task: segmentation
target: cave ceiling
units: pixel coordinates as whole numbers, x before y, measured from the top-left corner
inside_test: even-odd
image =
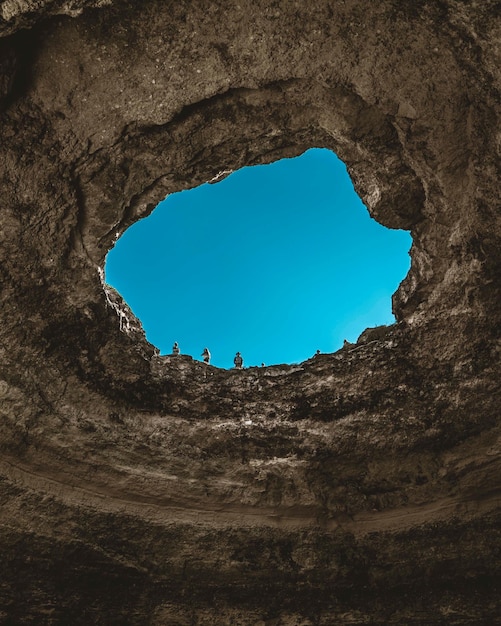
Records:
[[[246,625],[415,624],[500,624],[499,440],[500,372],[500,162],[501,2],[449,0],[331,0],[314,2],[7,0],[0,2],[0,468],[2,569],[0,576],[0,624],[238,624]],[[345,162],[356,189],[372,217],[387,227],[411,230],[411,269],[393,297],[394,326],[364,331],[357,343],[299,364],[233,371],[207,366],[186,356],[164,357],[146,341],[142,327],[120,295],[103,283],[104,258],[118,237],[170,193],[200,185],[224,172],[300,154],[311,147],[329,147]]]

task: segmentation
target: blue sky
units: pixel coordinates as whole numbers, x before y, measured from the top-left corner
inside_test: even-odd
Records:
[[[411,237],[407,231],[389,230],[372,220],[353,187],[344,165],[330,150],[312,149],[293,159],[284,159],[269,165],[243,168],[216,184],[209,184],[168,196],[150,216],[129,228],[108,254],[105,269],[106,281],[118,290],[143,324],[148,340],[160,349],[162,354],[170,354],[173,341],[178,341],[182,353],[199,359],[205,345],[211,352],[213,365],[226,368],[233,367],[233,358],[237,350],[243,354],[244,366],[300,362],[312,356],[316,351],[333,352],[341,347],[344,339],[354,341],[365,328],[395,322],[391,310],[391,295],[409,270]]]

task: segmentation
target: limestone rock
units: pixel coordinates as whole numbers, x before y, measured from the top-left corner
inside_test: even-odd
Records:
[[[419,1],[217,2],[6,0],[0,3],[0,446],[0,548],[0,623],[68,625],[271,624],[499,624],[500,532],[499,382],[500,378],[500,223],[499,218],[500,104],[499,2]],[[223,172],[299,154],[314,145],[332,149],[345,161],[356,188],[372,216],[388,227],[412,230],[412,269],[392,299],[398,324],[364,333],[358,343],[295,365],[225,371],[182,357],[159,357],[121,297],[103,286],[102,269],[106,253],[130,224],[147,215],[166,194],[216,180]]]

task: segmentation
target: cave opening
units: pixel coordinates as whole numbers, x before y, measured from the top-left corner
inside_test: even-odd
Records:
[[[344,163],[329,149],[313,148],[296,157],[223,173],[212,182],[168,196],[148,217],[136,223],[123,234],[107,256],[105,267],[106,282],[117,289],[142,323],[148,340],[164,354],[170,354],[175,340],[183,353],[200,360],[205,345],[212,351],[212,365],[229,369],[238,350],[242,353],[245,366],[300,362],[311,357],[317,351],[332,352],[342,347],[344,339],[353,343],[365,328],[394,323],[390,297],[409,270],[411,237],[408,231],[387,229],[372,219],[354,189]]]

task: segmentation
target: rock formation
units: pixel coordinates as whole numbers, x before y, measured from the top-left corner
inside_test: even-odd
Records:
[[[0,3],[0,448],[0,623],[11,625],[170,625],[497,624],[500,620],[500,479],[499,432],[501,224],[499,195],[500,133],[501,2],[497,0],[333,0],[319,1],[5,0]],[[215,178],[221,172],[298,154],[311,147],[329,147],[343,159],[370,214],[385,226],[412,230],[412,268],[394,297],[395,326],[365,332],[357,344],[297,365],[225,371],[184,358],[158,357],[125,302],[101,282],[104,257],[118,236],[168,194]]]

